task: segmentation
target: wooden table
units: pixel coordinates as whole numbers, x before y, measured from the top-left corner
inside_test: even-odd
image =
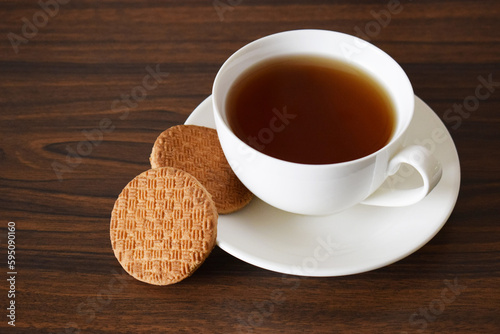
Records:
[[[239,0],[192,1],[103,1],[35,0],[31,1],[4,1],[0,6],[0,129],[1,286],[1,333],[335,333],[500,333],[500,195],[499,113],[500,107],[500,2],[492,0],[478,1],[322,1],[261,1]],[[164,128],[183,123],[195,107],[209,95],[216,72],[227,57],[248,42],[272,33],[301,28],[318,28],[358,35],[385,50],[400,63],[412,81],[416,94],[429,104],[449,129],[459,152],[462,174],[460,194],[454,211],[442,230],[424,247],[399,262],[374,271],[345,277],[311,278],[284,275],[249,265],[216,248],[195,275],[176,285],[165,287],[151,286],[129,278],[114,257],[109,240],[109,218],[115,199],[127,182],[149,167],[148,158],[155,138]],[[15,241],[15,266],[9,269],[7,259],[10,239]],[[145,90],[143,79],[151,70],[161,74]],[[15,322],[8,318],[11,301],[15,301]]]

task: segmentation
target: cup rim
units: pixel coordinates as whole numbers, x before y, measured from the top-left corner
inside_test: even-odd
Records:
[[[327,168],[333,166],[346,166],[361,163],[366,160],[372,159],[375,156],[395,145],[406,132],[410,124],[414,114],[414,92],[410,81],[406,73],[399,64],[387,53],[373,44],[356,36],[336,31],[317,29],[296,29],[279,32],[261,37],[245,45],[233,53],[221,66],[216,75],[212,88],[213,106],[213,110],[215,118],[224,126],[229,134],[241,145],[253,153],[275,162],[285,164],[299,166],[303,166],[307,168]],[[411,92],[412,98],[409,102],[411,111],[408,121],[402,126],[398,134],[393,134],[388,142],[382,147],[376,151],[362,157],[356,159],[340,162],[319,164],[294,162],[274,157],[270,155],[263,153],[249,145],[235,135],[233,131],[222,115],[220,110],[216,106],[218,101],[216,90],[218,86],[218,80],[225,70],[234,59],[264,40],[275,38],[281,35],[293,34],[298,32],[303,33],[322,33],[339,35],[370,46],[375,50],[391,60],[396,67],[401,71],[405,80],[406,88]]]

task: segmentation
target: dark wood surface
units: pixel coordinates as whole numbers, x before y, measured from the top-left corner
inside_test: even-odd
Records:
[[[73,1],[46,8],[53,16],[45,15],[36,0],[0,2],[0,229],[1,239],[0,258],[0,332],[37,333],[359,333],[500,333],[500,138],[500,1],[401,1],[398,7],[388,7],[391,1],[261,1],[239,0],[193,1]],[[300,28],[318,28],[360,34],[393,56],[400,63],[412,81],[416,94],[431,106],[448,127],[458,149],[462,171],[461,187],[457,205],[443,229],[426,246],[399,262],[374,271],[346,277],[302,278],[278,274],[249,265],[216,248],[195,275],[176,285],[165,287],[150,286],[128,278],[113,255],[109,240],[109,222],[112,205],[124,185],[136,175],[149,168],[148,157],[157,134],[173,125],[183,123],[192,110],[210,93],[215,74],[226,58],[246,43],[272,33]],[[8,324],[7,226],[9,221],[16,223],[16,316],[15,329]],[[126,112],[113,102],[138,91],[149,66],[167,74]],[[488,97],[474,99],[482,79],[493,81]],[[462,106],[464,113],[453,112],[453,105]],[[102,141],[95,130],[101,127]]]

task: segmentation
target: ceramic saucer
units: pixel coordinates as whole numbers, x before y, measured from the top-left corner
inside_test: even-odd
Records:
[[[360,273],[376,269],[393,263],[411,254],[427,243],[445,224],[455,205],[460,187],[460,169],[458,155],[452,139],[444,124],[423,101],[415,96],[415,114],[410,126],[406,145],[419,144],[426,146],[442,164],[443,172],[442,178],[434,190],[423,200],[417,204],[405,207],[394,208],[359,205],[337,214],[326,216],[307,216],[288,213],[275,208],[256,198],[245,208],[233,214],[219,216],[217,243],[219,247],[235,257],[259,267],[281,273],[305,276],[338,276]],[[212,99],[210,95],[192,112],[185,124],[195,124],[214,128]],[[418,176],[409,169],[402,168],[395,176],[387,180],[383,187],[409,187],[420,181]]]

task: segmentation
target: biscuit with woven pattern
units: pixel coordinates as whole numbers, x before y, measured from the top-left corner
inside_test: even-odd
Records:
[[[137,280],[156,285],[166,285],[176,283],[189,276],[203,263],[215,245],[216,241],[218,215],[215,205],[208,192],[195,177],[184,171],[169,167],[149,170],[140,174],[127,184],[116,201],[112,212],[110,226],[110,237],[114,254],[124,269]]]
[[[226,214],[241,209],[251,201],[253,194],[244,186],[231,169],[224,155],[215,129],[193,125],[178,125],[170,128],[161,133],[155,141],[150,158],[152,168],[165,167],[175,167],[186,171],[194,176],[202,183],[212,196],[219,214]]]

